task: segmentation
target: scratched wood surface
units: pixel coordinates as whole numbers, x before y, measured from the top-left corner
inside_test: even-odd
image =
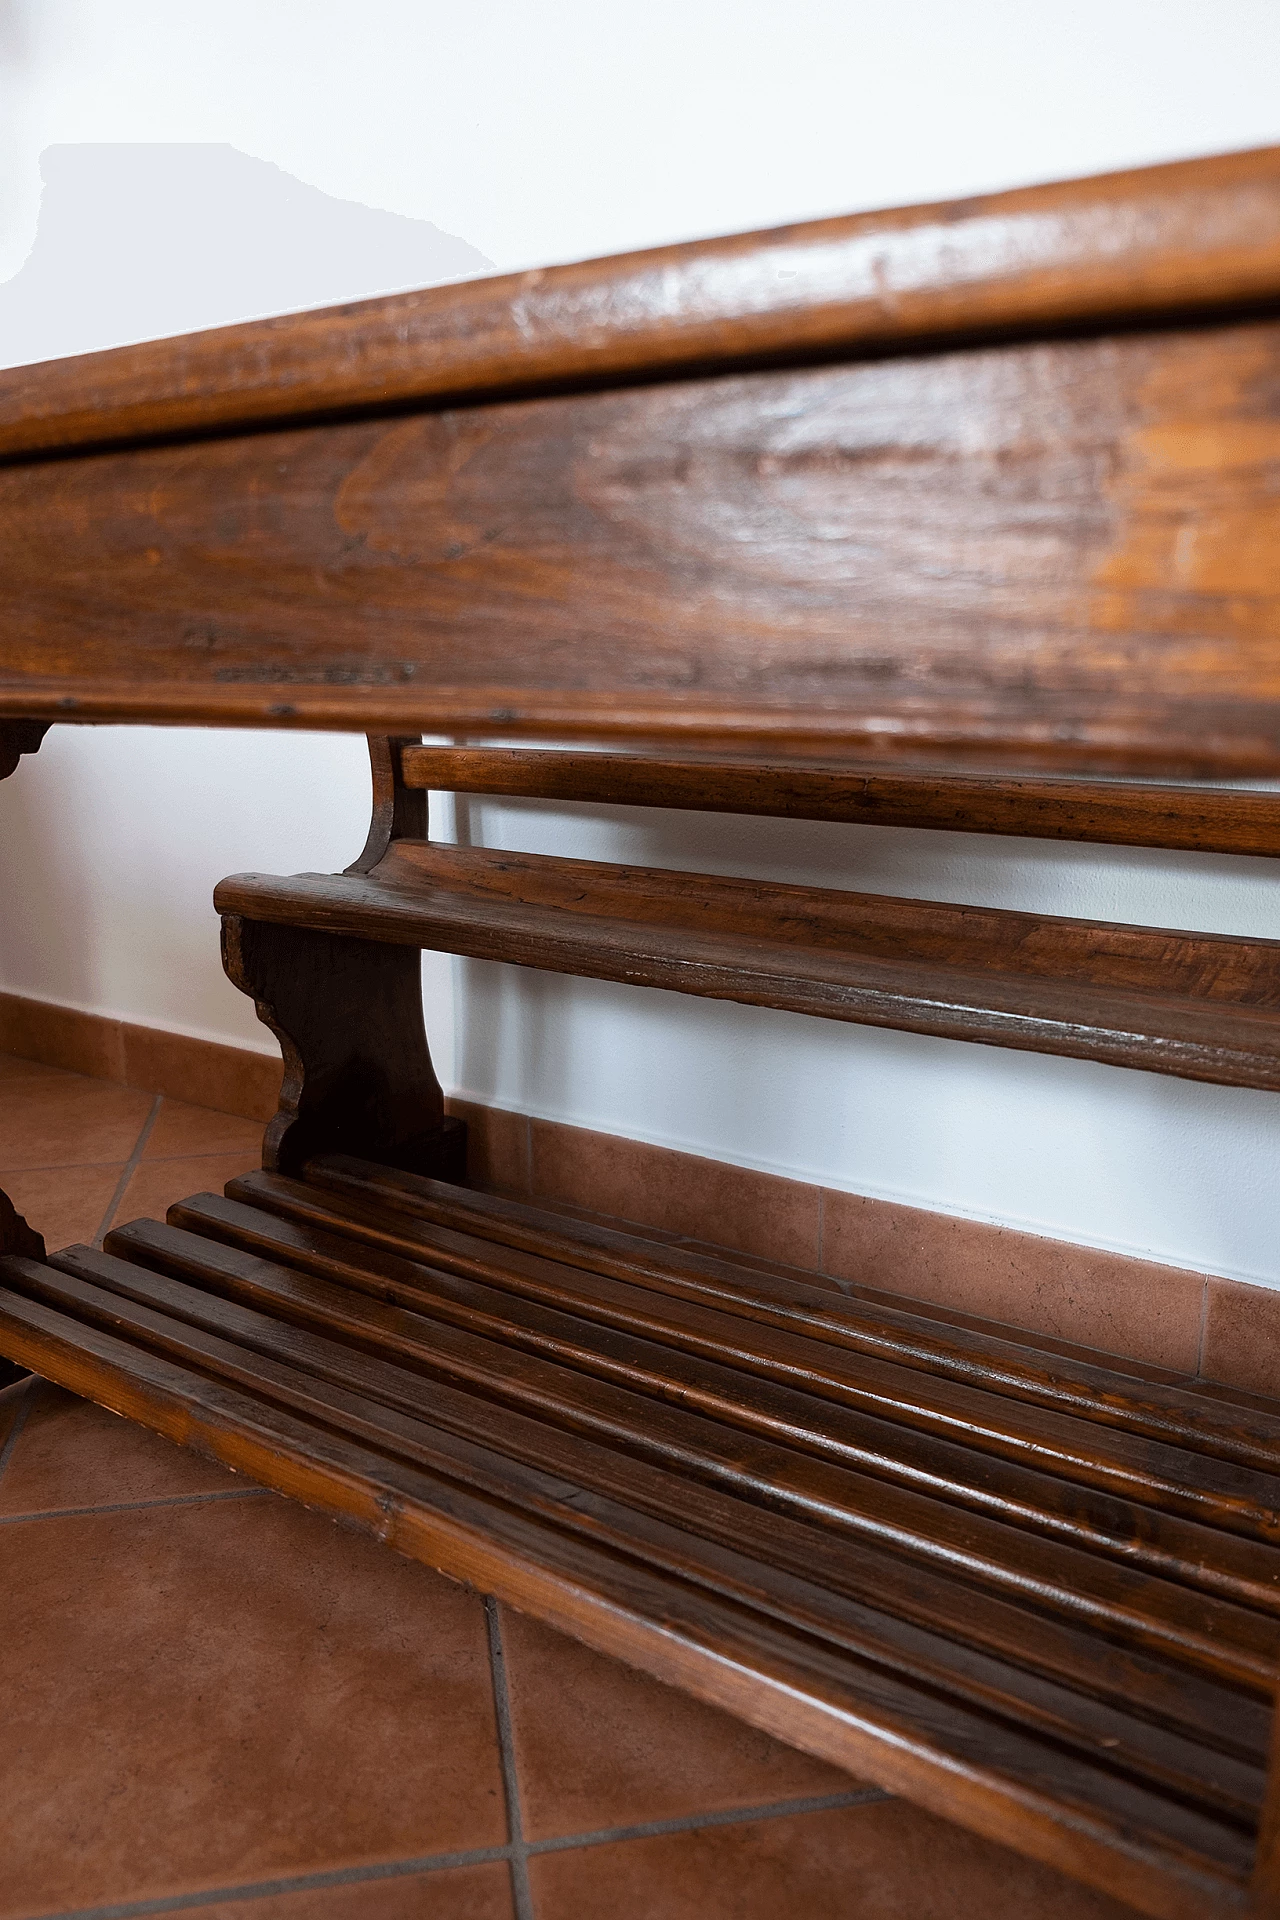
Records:
[[[1182,207],[1184,238],[1220,305],[1190,325],[1150,306],[1136,253],[1127,319],[1114,305],[1079,336],[957,348],[903,324],[893,358],[868,359],[851,335],[846,362],[741,371],[723,318],[721,372],[653,382],[662,360],[636,360],[610,389],[454,404],[434,391],[411,410],[236,430],[229,416],[219,437],[18,459],[0,472],[0,711],[15,715],[571,735],[788,741],[871,754],[925,751],[1076,765],[1273,774],[1280,770],[1280,661],[1273,501],[1280,465],[1280,325],[1241,312],[1195,168],[1160,187]],[[1261,235],[1267,207],[1280,235],[1280,180],[1274,156],[1235,161],[1213,191]],[[1070,201],[1099,252],[1115,193],[1085,183]],[[751,246],[731,256],[744,310],[753,270],[766,294],[778,275]],[[807,335],[786,300],[771,358],[805,360]],[[591,386],[590,355],[564,347],[557,384]],[[163,352],[130,348],[131,380],[168,379]],[[65,396],[78,362],[40,376]],[[267,360],[290,330],[261,322]],[[589,330],[587,296],[561,306]],[[333,316],[335,365],[351,318]],[[224,362],[233,389],[248,347]],[[660,312],[643,338],[665,338]]]

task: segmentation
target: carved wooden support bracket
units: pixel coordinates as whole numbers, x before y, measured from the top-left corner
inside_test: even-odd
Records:
[[[423,1018],[420,951],[232,915],[223,918],[223,964],[232,982],[254,999],[259,1016],[280,1041],[285,1070],[280,1107],[264,1136],[264,1168],[297,1173],[311,1156],[341,1151],[397,1168],[460,1182],[465,1170],[465,1124],[444,1113],[443,1095],[431,1062]],[[369,740],[373,777],[373,816],[364,852],[347,872],[369,872],[397,837],[426,837],[426,793],[406,790],[400,779],[399,748],[408,742],[376,735]]]
[[[0,779],[6,778],[15,771],[22,756],[37,751],[51,723],[40,721],[19,719],[15,720],[0,720]]]

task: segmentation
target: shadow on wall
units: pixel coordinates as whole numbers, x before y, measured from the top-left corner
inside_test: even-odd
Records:
[[[43,195],[36,241],[20,271],[0,288],[0,365],[17,365],[312,306],[321,306],[483,273],[493,265],[479,250],[425,221],[334,198],[225,143],[209,144],[76,144],[49,147],[42,156]]]

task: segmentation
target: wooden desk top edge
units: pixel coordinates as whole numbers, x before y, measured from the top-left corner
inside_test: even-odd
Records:
[[[351,411],[396,408],[817,358],[909,350],[912,346],[1227,312],[1280,301],[1280,146],[927,205],[845,217],[442,286],[0,371],[0,459],[155,438],[224,432]]]

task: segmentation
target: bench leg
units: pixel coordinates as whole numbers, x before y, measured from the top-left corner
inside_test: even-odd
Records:
[[[0,1255],[13,1254],[43,1261],[47,1255],[43,1239],[20,1215],[4,1192],[0,1190]],[[6,778],[16,770],[23,755],[36,752],[47,728],[46,723],[33,721],[1,721],[0,726],[0,779]],[[26,1375],[27,1369],[0,1357],[0,1388]]]
[[[280,1041],[285,1069],[280,1109],[265,1131],[264,1168],[293,1175],[319,1153],[347,1153],[382,1164],[453,1181],[464,1179],[465,1125],[444,1114],[443,1095],[431,1063],[422,1013],[420,955],[416,948],[391,946],[228,915],[223,920],[223,960],[230,980],[254,999],[259,1016]]]

